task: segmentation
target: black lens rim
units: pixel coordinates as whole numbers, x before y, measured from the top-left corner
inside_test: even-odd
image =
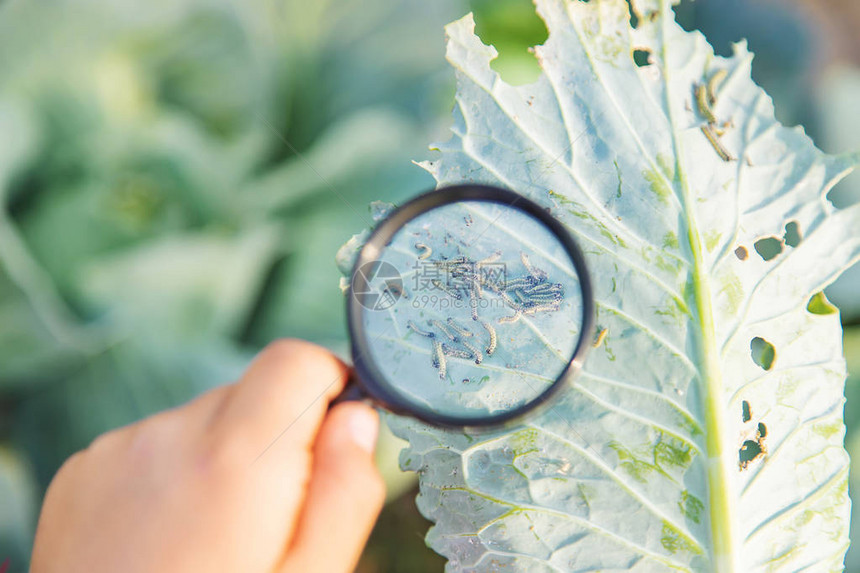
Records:
[[[543,207],[522,195],[508,189],[482,184],[464,184],[438,188],[415,197],[394,210],[377,225],[358,254],[352,270],[347,296],[347,322],[351,343],[355,380],[369,397],[385,409],[397,414],[410,416],[428,424],[441,427],[478,430],[511,424],[547,405],[580,371],[593,336],[594,326],[594,299],[590,277],[583,253],[566,228]],[[418,407],[390,386],[373,359],[361,319],[364,309],[352,294],[352,283],[358,269],[365,264],[377,260],[385,247],[405,224],[425,212],[459,201],[476,201],[501,204],[518,210],[542,222],[561,243],[570,258],[579,277],[582,297],[582,329],[570,361],[552,385],[531,401],[513,410],[486,416],[457,416],[435,412]]]

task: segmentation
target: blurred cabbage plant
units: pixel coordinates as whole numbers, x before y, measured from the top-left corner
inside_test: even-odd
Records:
[[[329,0],[320,2],[199,0],[136,2],[113,0],[60,1],[8,0],[0,4],[0,408],[0,440],[19,453],[0,456],[0,489],[44,487],[61,460],[99,433],[181,401],[206,388],[236,377],[253,352],[274,336],[298,335],[342,349],[344,336],[333,255],[341,240],[340,229],[366,224],[369,198],[396,200],[430,185],[430,178],[410,163],[431,136],[450,89],[443,67],[442,24],[465,11],[460,1]],[[0,550],[25,563],[34,495],[15,494],[16,511],[0,509]]]

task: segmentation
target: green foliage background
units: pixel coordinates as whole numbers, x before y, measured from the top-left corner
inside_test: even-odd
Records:
[[[425,157],[428,142],[445,138],[454,79],[445,66],[442,25],[474,9],[480,35],[502,53],[494,65],[505,77],[524,84],[538,71],[526,48],[547,37],[528,0],[325,0],[320,2],[197,0],[139,2],[0,0],[0,478],[0,559],[12,557],[15,571],[25,569],[39,497],[62,460],[103,431],[184,401],[206,388],[234,378],[257,350],[274,337],[299,335],[343,353],[346,342],[334,252],[350,234],[368,225],[370,200],[398,201],[432,185],[432,178],[409,162]],[[786,124],[803,123],[818,145],[832,153],[860,147],[854,102],[860,93],[860,55],[828,49],[824,24],[796,5],[778,1],[704,0],[677,9],[684,25],[701,28],[720,53],[728,53],[730,42],[746,36],[757,55],[753,76],[775,98],[778,117]],[[407,496],[387,508],[360,568],[364,571],[440,571],[442,562],[422,547],[426,527]],[[842,308],[850,373],[846,414],[848,451],[860,460],[860,306],[860,279],[855,271],[828,293]],[[857,176],[834,191],[834,201],[844,205],[860,198]],[[848,567],[860,557],[852,550]]]

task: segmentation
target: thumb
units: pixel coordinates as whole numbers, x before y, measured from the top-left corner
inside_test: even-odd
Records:
[[[384,482],[374,464],[373,455],[379,424],[378,416],[372,408],[362,403],[347,402],[338,405],[329,412],[319,432],[314,448],[313,466],[305,505],[291,546],[284,561],[282,572],[308,572],[345,573],[353,571],[384,502],[385,492]]]

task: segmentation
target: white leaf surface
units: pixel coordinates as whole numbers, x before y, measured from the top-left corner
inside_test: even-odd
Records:
[[[466,435],[429,428],[407,418],[389,418],[397,434],[411,442],[402,455],[402,466],[420,473],[419,509],[435,523],[428,536],[429,545],[449,559],[448,571],[839,571],[848,543],[847,455],[843,447],[842,405],[845,374],[839,317],[818,293],[860,256],[860,208],[837,210],[823,197],[857,163],[857,156],[830,157],[817,150],[800,128],[789,129],[775,122],[771,100],[750,78],[752,56],[741,42],[729,59],[716,56],[701,34],[678,27],[668,0],[634,1],[636,28],[623,0],[537,0],[536,5],[550,32],[547,43],[534,49],[544,72],[534,85],[510,87],[489,67],[496,50],[480,43],[471,15],[448,26],[448,58],[458,78],[453,136],[425,166],[441,184],[488,182],[514,189],[543,204],[570,229],[585,250],[595,286],[598,329],[606,331],[600,346],[591,352],[582,375],[555,405],[523,426],[489,434]],[[712,106],[721,152],[702,132],[708,120],[694,94],[717,73],[724,74]],[[650,64],[636,66],[633,50],[646,50]]]

